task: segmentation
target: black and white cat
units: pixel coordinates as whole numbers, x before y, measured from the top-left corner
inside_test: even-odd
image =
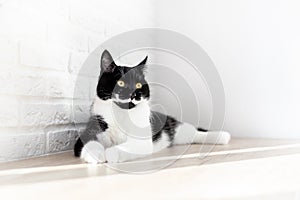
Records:
[[[91,163],[116,162],[121,162],[130,160],[156,152],[173,145],[182,144],[200,143],[227,144],[230,139],[230,134],[223,131],[208,131],[201,128],[195,128],[190,124],[177,121],[176,119],[158,112],[151,111],[149,105],[150,91],[149,86],[145,78],[145,73],[147,57],[140,63],[134,67],[119,66],[114,61],[109,52],[106,50],[102,53],[100,66],[101,70],[97,87],[97,94],[91,107],[91,116],[84,132],[80,136],[75,145],[74,150],[75,156],[80,157],[86,162]],[[150,135],[149,137],[134,138],[140,134],[144,136]],[[130,132],[136,132],[135,136],[131,137]]]

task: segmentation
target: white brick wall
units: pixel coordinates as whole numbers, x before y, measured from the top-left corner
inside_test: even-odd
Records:
[[[30,66],[50,69],[57,70],[66,71],[68,64],[69,57],[69,53],[68,49],[61,45],[53,45],[52,43],[46,42],[36,41],[32,39],[33,40],[24,40],[20,41],[20,64],[26,66]]]
[[[10,0],[8,1],[0,1],[0,125],[0,162],[68,150],[72,148],[78,132],[84,128],[84,124],[89,116],[89,106],[95,90],[95,85],[91,80],[91,76],[95,76],[94,72],[88,71],[78,74],[82,64],[91,52],[106,39],[115,34],[136,28],[151,27],[154,22],[152,4],[151,0],[112,0],[108,1],[100,0]],[[76,96],[73,97],[75,83],[79,78],[84,84],[76,87]],[[71,101],[75,100],[74,107]],[[75,122],[81,124],[75,126]]]

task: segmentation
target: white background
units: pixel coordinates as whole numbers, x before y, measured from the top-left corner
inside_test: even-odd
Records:
[[[169,0],[161,1],[157,0],[155,5],[156,11],[156,26],[177,31],[191,38],[204,48],[216,65],[224,84],[226,97],[226,114],[225,129],[230,131],[234,136],[243,137],[298,138],[300,137],[300,48],[300,1],[294,0],[196,0],[183,1],[179,0]]]

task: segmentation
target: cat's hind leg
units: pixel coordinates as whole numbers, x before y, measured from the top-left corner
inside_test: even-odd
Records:
[[[181,123],[176,129],[176,133],[174,139],[173,144],[190,144],[194,143],[205,144],[228,144],[228,141],[229,143],[231,137],[229,133],[225,131],[207,131],[203,129],[197,129],[193,126],[187,123]]]

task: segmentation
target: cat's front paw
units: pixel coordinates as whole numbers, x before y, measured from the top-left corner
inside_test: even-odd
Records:
[[[104,163],[106,161],[105,156],[105,152],[104,148],[99,142],[95,141],[91,141],[84,145],[84,146],[81,152],[81,159],[87,163],[96,164],[100,163]]]
[[[121,152],[120,152],[119,148],[115,147],[109,147],[111,148],[107,148],[105,151],[105,156],[108,163],[116,163],[121,162],[121,155],[120,157]]]

